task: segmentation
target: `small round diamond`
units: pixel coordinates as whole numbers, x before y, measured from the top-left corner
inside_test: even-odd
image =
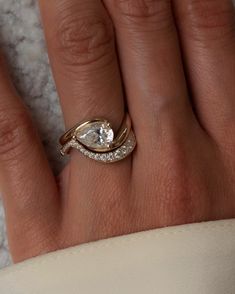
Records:
[[[95,159],[95,154],[91,153],[90,152],[88,156],[90,157],[88,158]]]
[[[115,156],[117,159],[121,158],[122,153],[121,150],[120,151],[119,149],[115,151]]]
[[[98,160],[100,159],[100,154],[95,154],[95,159]]]
[[[136,143],[135,138],[133,133],[130,133],[128,139],[124,142],[122,146],[110,152],[103,153],[101,152],[92,151],[84,148],[86,148],[86,147],[77,141],[72,141],[72,140],[63,146],[61,150],[62,155],[64,155],[69,149],[69,148],[73,147],[77,149],[86,156],[94,160],[106,163],[110,163],[118,161],[126,157],[132,152],[135,147]]]
[[[101,162],[102,161],[106,161],[106,156],[107,155],[104,154],[100,155]]]
[[[107,155],[107,159],[108,161],[112,161],[113,159],[114,158],[112,153],[108,153]]]

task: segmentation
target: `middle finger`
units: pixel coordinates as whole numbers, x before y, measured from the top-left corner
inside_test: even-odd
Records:
[[[182,133],[182,128],[188,127],[195,121],[188,95],[181,57],[180,49],[170,0],[158,0],[154,1],[144,0],[104,0],[113,20],[116,31],[121,64],[127,96],[129,111],[133,119],[137,139],[141,137],[142,147],[139,143],[138,151],[144,146],[148,146],[149,137],[145,134],[151,134],[154,142],[156,148],[160,142],[159,138],[167,132],[174,135],[177,129]],[[143,153],[146,154],[146,148]]]
[[[40,5],[48,47],[49,55],[56,83],[65,120],[66,127],[69,128],[81,121],[100,117],[108,119],[116,129],[120,126],[124,113],[124,103],[121,82],[115,49],[114,34],[111,21],[103,5],[100,0],[54,0],[52,1],[40,0]]]

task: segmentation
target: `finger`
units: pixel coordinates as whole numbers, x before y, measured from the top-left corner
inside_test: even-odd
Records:
[[[50,60],[52,65],[58,91],[60,95],[62,108],[64,113],[66,126],[70,127],[82,120],[85,120],[98,117],[105,117],[117,128],[119,128],[124,114],[124,104],[122,92],[121,81],[118,67],[114,41],[114,33],[112,28],[112,24],[100,0],[60,0],[50,1],[40,0],[41,12],[47,39]]]
[[[51,63],[64,115],[66,127],[69,128],[81,121],[99,117],[104,117],[110,121],[115,130],[119,128],[124,116],[124,102],[120,75],[115,48],[114,33],[111,21],[103,5],[101,0],[57,0],[51,1],[39,0]],[[75,150],[71,155],[71,160],[69,166],[69,176],[67,180],[69,187],[65,200],[63,219],[64,232],[68,234],[68,224],[75,223],[69,230],[73,236],[79,236],[79,240],[86,241],[85,235],[91,231],[90,223],[95,214],[104,212],[103,207],[107,201],[112,205],[119,196],[114,188],[116,182],[121,183],[121,179],[129,175],[131,157],[126,160],[111,166],[103,165],[88,159]],[[104,189],[109,191],[108,196]]]
[[[234,97],[235,89],[234,77],[235,69],[235,19],[234,8],[231,0],[202,0],[174,0],[174,5],[183,49],[190,83],[193,93],[195,107],[202,125],[215,138],[233,138],[230,135],[230,129],[234,134],[235,121],[234,117],[235,107],[235,101]]]
[[[142,147],[145,146],[149,149],[149,137],[145,135],[150,133],[155,147],[160,143],[159,136],[164,133],[167,128],[176,130],[191,124],[192,118],[192,112],[188,98],[186,85],[181,58],[178,40],[171,7],[171,1],[162,0],[154,1],[137,1],[133,0],[121,1],[105,0],[104,2],[111,15],[115,26],[122,69],[126,90],[128,102],[128,107],[134,122],[137,136],[143,143]],[[146,148],[144,152],[146,155]]]
[[[13,259],[19,261],[41,253],[43,242],[45,246],[44,249],[52,243],[52,230],[55,225],[55,221],[59,202],[58,202],[55,182],[37,135],[27,112],[17,95],[3,66],[3,58],[1,58],[0,85],[0,155],[0,186],[3,197],[7,221],[9,243]]]

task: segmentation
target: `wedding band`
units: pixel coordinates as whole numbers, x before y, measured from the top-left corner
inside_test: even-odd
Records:
[[[60,151],[63,156],[69,153],[72,147],[78,150],[83,154],[91,159],[102,162],[106,163],[110,163],[115,162],[122,160],[131,154],[135,148],[136,144],[136,139],[133,131],[131,126],[131,122],[130,118],[128,114],[126,114],[120,127],[116,135],[115,135],[113,130],[109,121],[105,119],[96,119],[90,120],[80,123],[76,125],[65,133],[60,139],[60,143],[62,146]]]

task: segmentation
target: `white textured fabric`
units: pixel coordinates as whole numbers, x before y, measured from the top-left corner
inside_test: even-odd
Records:
[[[219,221],[158,229],[90,243],[38,257],[0,271],[0,294],[6,294],[109,294],[154,294],[235,294],[235,219],[233,220]]]

